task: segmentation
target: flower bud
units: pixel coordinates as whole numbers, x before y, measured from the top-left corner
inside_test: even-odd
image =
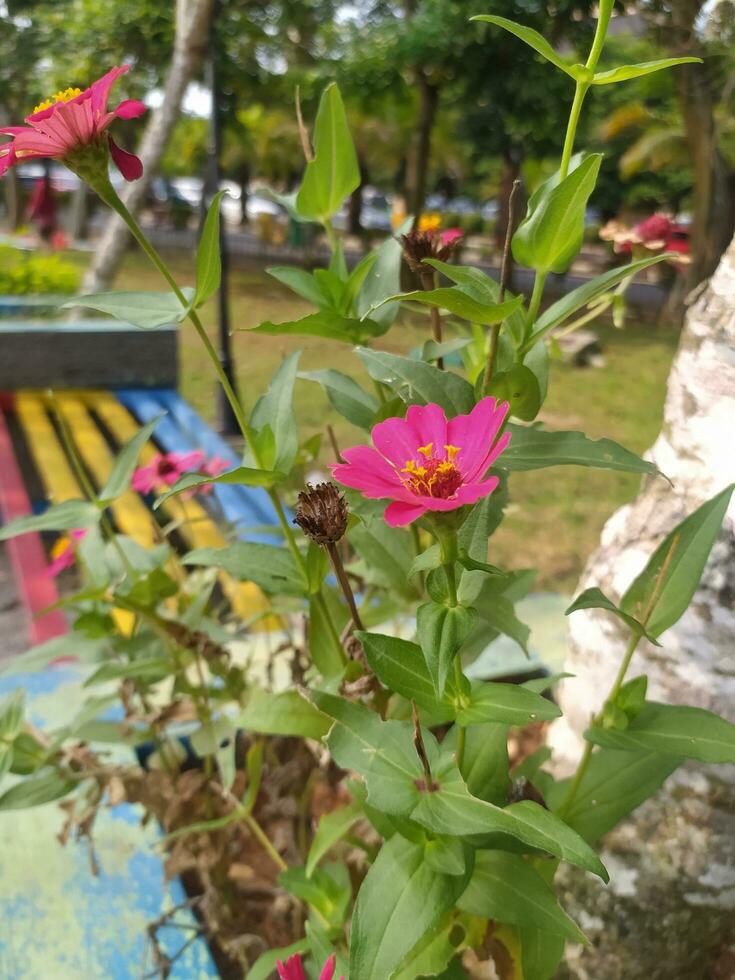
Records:
[[[399,239],[403,249],[403,255],[412,271],[420,274],[424,272],[434,272],[431,268],[423,265],[423,260],[428,259],[448,260],[461,241],[463,236],[458,230],[453,229],[443,232],[436,229],[425,231],[413,230]]]
[[[333,544],[340,540],[346,531],[348,519],[348,508],[343,494],[334,483],[326,482],[313,486],[307,483],[307,489],[299,493],[294,521],[306,535],[320,545]]]

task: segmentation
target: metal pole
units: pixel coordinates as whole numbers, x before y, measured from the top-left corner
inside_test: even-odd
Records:
[[[220,175],[221,137],[220,100],[216,65],[217,47],[216,25],[218,5],[215,5],[210,28],[209,48],[206,66],[206,76],[211,98],[208,157],[207,171],[202,199],[211,199],[219,188]],[[234,390],[238,391],[232,354],[229,300],[229,260],[224,221],[220,220],[219,242],[222,268],[221,283],[217,296],[219,358],[223,369]],[[221,434],[231,436],[238,434],[239,428],[233,411],[221,386],[217,387],[217,428]]]

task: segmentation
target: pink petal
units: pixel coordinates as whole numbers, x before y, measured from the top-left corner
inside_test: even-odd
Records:
[[[439,405],[431,403],[424,406],[413,405],[408,408],[406,420],[414,434],[417,447],[432,443],[436,456],[443,456],[443,448],[448,442],[447,434],[448,430],[447,421],[444,411]]]
[[[129,65],[124,65],[119,67],[113,67],[103,76],[92,84],[88,90],[91,96],[91,103],[93,112],[97,115],[103,113],[106,109],[110,90],[115,81],[129,70]]]
[[[336,964],[336,954],[330,955],[323,968],[320,975],[319,980],[332,980]]]
[[[277,961],[277,970],[281,980],[306,980],[301,956],[297,954],[288,958],[285,964],[281,961]]]
[[[113,115],[119,118],[128,120],[136,118],[147,112],[147,106],[139,100],[133,99],[128,99],[122,101],[114,111]]]
[[[125,180],[132,181],[139,179],[143,173],[143,165],[141,159],[135,155],[124,150],[116,144],[112,137],[108,136],[111,155],[115,163]]]
[[[218,456],[213,456],[202,466],[202,471],[208,475],[212,476],[216,476],[228,470],[231,465],[228,461],[223,459]]]
[[[508,402],[497,405],[495,398],[487,397],[479,402],[468,415],[457,416],[448,422],[447,442],[461,449],[456,458],[456,464],[467,481],[483,473],[483,466],[491,450],[493,442],[503,422],[509,408]]]
[[[72,547],[68,546],[65,550],[49,563],[47,567],[47,574],[51,577],[56,577],[64,570],[74,565],[75,561],[75,555]]]
[[[407,461],[416,457],[418,446],[423,444],[416,441],[416,435],[405,419],[394,417],[379,423],[372,428],[371,437],[374,445],[380,454],[400,469],[405,465]]]
[[[493,447],[480,468],[475,475],[475,478],[483,476],[484,474],[501,454],[508,446],[511,440],[511,433],[505,433],[497,441]]]
[[[170,463],[174,465],[182,471],[186,471],[196,469],[202,464],[205,458],[204,452],[200,450],[197,450],[186,453],[178,452],[171,452],[166,455],[165,459]]]
[[[343,451],[342,455],[346,463],[332,466],[332,474],[337,480],[347,486],[363,491],[369,491],[373,497],[393,497],[405,490],[396,470],[374,449],[368,446],[357,446]]]
[[[409,503],[401,501],[397,501],[390,504],[384,511],[384,518],[387,524],[392,527],[399,527],[406,526],[422,516],[428,508],[422,504]]]
[[[155,466],[152,464],[148,466],[138,468],[134,473],[131,482],[131,488],[136,492],[146,494],[151,493],[155,485]]]

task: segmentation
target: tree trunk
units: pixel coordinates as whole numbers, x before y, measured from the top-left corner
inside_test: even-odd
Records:
[[[162,104],[150,117],[138,151],[144,166],[143,177],[128,186],[124,201],[134,215],[143,204],[152,179],[156,173],[169,138],[179,114],[184,93],[205,51],[209,35],[209,26],[214,0],[176,0],[174,51],[165,85]],[[123,222],[115,215],[111,215],[101,239],[93,262],[84,279],[84,291],[98,291],[108,289],[116,274],[129,240],[129,233]]]
[[[682,765],[655,797],[606,838],[603,856],[613,879],[607,890],[566,872],[571,912],[581,911],[581,923],[593,945],[569,953],[565,976],[611,980],[699,980],[735,977],[735,767],[706,767],[700,763]],[[616,602],[664,536],[679,520],[735,480],[735,455],[732,451],[732,421],[735,409],[735,239],[713,277],[689,311],[669,379],[663,429],[649,456],[673,482],[673,488],[660,478],[647,480],[637,499],[617,512],[603,530],[600,548],[590,561],[577,589],[599,586]],[[735,721],[735,502],[731,506],[692,603],[680,621],[662,636],[662,649],[642,643],[629,676],[649,675],[649,699],[703,706]],[[570,617],[570,654],[566,667],[576,678],[565,683],[561,696],[566,720],[550,733],[556,756],[569,763],[579,752],[590,711],[599,709],[601,693],[609,690],[624,648],[625,635],[617,620],[602,612],[590,611]]]
[[[425,201],[432,132],[439,101],[439,88],[429,80],[424,70],[420,68],[417,74],[417,84],[419,91],[419,109],[416,129],[407,174],[407,202],[408,212],[413,215],[417,223]]]
[[[78,241],[86,239],[88,226],[89,214],[89,187],[82,181],[73,196],[71,219],[69,231],[69,236],[72,241]]]
[[[719,148],[715,110],[721,98],[719,68],[712,69],[706,57],[704,64],[688,64],[677,67],[674,74],[686,137],[692,164],[694,182],[691,239],[692,262],[688,271],[688,285],[691,289],[713,274],[735,231],[735,188],[725,160]],[[700,40],[697,25],[701,19],[704,6],[703,0],[674,0],[670,5],[670,20],[665,41],[676,55],[705,57],[706,53]]]

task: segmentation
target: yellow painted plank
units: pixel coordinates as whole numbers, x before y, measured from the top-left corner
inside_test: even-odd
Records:
[[[209,547],[218,548],[226,546],[227,541],[202,505],[194,499],[183,500],[171,497],[161,508],[168,519],[177,522],[179,532],[191,548]],[[83,393],[83,401],[98,415],[121,444],[130,440],[140,428],[127,409],[110,393],[103,391]],[[235,612],[242,618],[248,618],[268,608],[269,602],[260,589],[251,582],[238,582],[225,573],[220,573],[219,580],[222,588]],[[159,451],[151,441],[143,447],[140,457],[141,463],[148,464]],[[260,625],[267,625],[269,629],[278,628],[278,621],[270,617]]]
[[[55,504],[74,499],[83,499],[84,495],[51,421],[42,395],[32,391],[21,391],[16,395],[15,410],[36,468],[43,483],[46,496],[50,503]],[[135,617],[127,610],[113,609],[113,615],[122,633],[128,636],[132,631]]]
[[[107,443],[88,412],[82,400],[78,395],[60,391],[55,396],[55,403],[66,421],[80,455],[98,487],[103,487],[114,463],[114,456]],[[113,517],[117,526],[122,533],[132,538],[141,546],[147,548],[153,547],[158,541],[153,517],[138,495],[131,491],[126,491],[111,506]]]
[[[83,493],[63,450],[40,395],[31,391],[18,393],[15,408],[17,417],[20,423],[37,470],[43,482],[47,498],[50,503],[60,503],[68,500],[83,498]]]

